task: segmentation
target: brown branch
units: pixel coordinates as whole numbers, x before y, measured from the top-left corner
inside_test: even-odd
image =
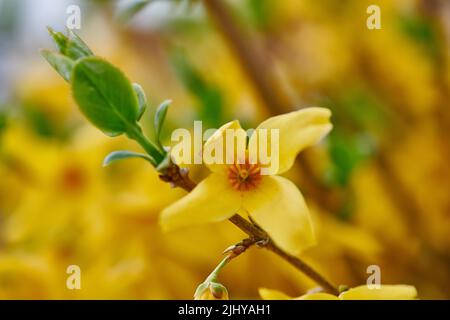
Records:
[[[195,189],[196,183],[189,178],[189,171],[185,168],[181,168],[174,164],[171,164],[165,171],[164,173],[159,175],[160,179],[165,182],[169,183],[173,187],[179,187],[189,192]]]
[[[310,266],[300,259],[287,253],[282,250],[272,242],[268,242],[270,243],[265,247],[292,265],[297,269],[301,271],[310,278],[312,279],[324,289],[324,291],[328,292],[335,295],[339,295],[339,290],[331,283],[319,273]]]
[[[275,244],[268,234],[265,231],[255,224],[249,221],[238,214],[235,214],[228,220],[232,223],[248,235],[249,235],[252,243],[247,243],[248,245],[257,244],[271,251],[303,273],[313,280],[326,291],[332,294],[338,295],[339,293],[338,289],[321,275],[310,266],[300,259],[285,252]],[[161,180],[168,182],[174,187],[179,187],[189,192],[195,188],[196,184],[195,182],[191,180],[186,169],[181,169],[173,163],[164,174],[160,175]]]
[[[234,259],[235,258],[243,253],[252,246],[258,243],[256,239],[252,237],[244,239],[243,240],[236,244],[231,246],[224,250],[223,254],[227,254],[230,259]]]

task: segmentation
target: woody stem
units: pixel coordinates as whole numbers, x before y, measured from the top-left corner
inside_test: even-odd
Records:
[[[244,218],[238,214],[236,214],[229,218],[229,221],[248,235],[254,240],[254,243],[264,243],[261,246],[274,253],[313,280],[327,292],[337,295],[339,294],[338,289],[330,282],[309,265],[297,257],[289,254],[276,245],[267,233],[258,226]],[[186,172],[180,173],[180,168],[173,164],[168,172],[174,175],[174,179],[166,174],[161,176],[161,180],[171,182],[174,186],[182,188],[189,192],[195,188],[196,183],[191,180]],[[179,182],[180,177],[184,180]]]
[[[338,295],[339,293],[338,289],[330,282],[309,265],[299,258],[289,254],[276,245],[265,231],[254,224],[248,221],[236,213],[228,220],[247,234],[255,239],[255,242],[263,241],[266,243],[263,247],[274,253],[316,282],[319,285],[326,291],[332,294]]]

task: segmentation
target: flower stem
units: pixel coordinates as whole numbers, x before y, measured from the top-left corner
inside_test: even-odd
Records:
[[[128,137],[134,140],[154,159],[156,163],[154,164],[155,166],[159,164],[164,158],[164,155],[160,149],[152,142],[145,136],[140,128],[141,127],[134,127],[134,126],[127,132]]]
[[[226,264],[230,261],[230,257],[228,256],[222,260],[210,274],[206,279],[205,282],[216,282],[218,277],[218,273],[224,268]]]

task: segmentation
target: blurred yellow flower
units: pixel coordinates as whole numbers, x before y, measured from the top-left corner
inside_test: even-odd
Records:
[[[309,293],[299,297],[293,298],[277,290],[273,290],[262,288],[259,291],[261,297],[265,300],[287,300],[291,299],[298,300],[411,300],[417,298],[417,291],[414,286],[404,285],[383,285],[379,288],[370,288],[366,285],[362,285],[343,292],[338,296],[326,293],[318,292],[320,293]]]
[[[298,153],[305,148],[316,143],[330,131],[332,127],[329,121],[331,113],[328,109],[318,108],[308,108],[302,110],[270,118],[259,125],[249,140],[249,146],[254,145],[257,141],[259,129],[279,129],[279,166],[277,170],[269,175],[261,175],[262,166],[258,163],[252,164],[247,160],[242,164],[236,162],[232,165],[220,164],[207,165],[212,173],[185,197],[171,205],[162,212],[161,221],[164,230],[169,230],[192,225],[226,220],[240,210],[250,213],[251,217],[263,228],[282,249],[292,254],[297,254],[303,249],[313,244],[315,240],[308,209],[301,194],[295,185],[287,179],[272,174],[281,174],[290,169]],[[238,121],[233,121],[224,125],[212,136],[205,143],[205,150],[225,138],[226,130],[243,131]],[[256,149],[250,147],[248,151],[248,159],[258,159],[254,153]],[[226,142],[222,144],[228,152],[226,146]]]

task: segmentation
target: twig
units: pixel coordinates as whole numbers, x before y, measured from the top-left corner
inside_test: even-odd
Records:
[[[223,254],[227,254],[229,258],[229,259],[233,259],[245,252],[248,249],[252,246],[258,243],[256,239],[252,237],[244,239],[243,240],[236,244],[231,246],[224,250]]]
[[[247,241],[244,251],[250,246],[257,243],[261,246],[271,251],[280,257],[313,280],[326,291],[332,294],[338,295],[339,293],[338,289],[310,266],[300,259],[287,253],[276,245],[267,233],[258,226],[250,222],[238,214],[234,214],[229,220],[231,222],[249,236],[251,240]],[[170,182],[173,187],[179,187],[189,192],[195,188],[196,183],[190,179],[187,169],[180,169],[177,165],[172,164],[165,174],[160,176],[163,181]]]

